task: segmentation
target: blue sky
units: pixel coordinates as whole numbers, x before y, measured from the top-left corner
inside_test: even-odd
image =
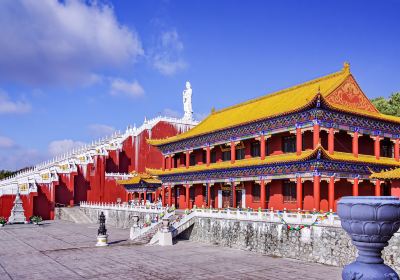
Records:
[[[149,118],[159,115],[183,116],[182,95],[186,79],[193,84],[193,107],[198,119],[208,114],[213,106],[221,108],[323,75],[340,70],[345,60],[351,62],[351,71],[368,97],[386,96],[400,90],[399,72],[400,68],[400,1],[267,1],[203,0],[157,1],[153,0],[133,1],[97,1],[96,5],[88,1],[65,1],[5,0],[0,2],[0,112],[0,169],[16,169],[37,163],[70,148],[111,133],[116,129],[124,130],[128,124],[141,124],[145,116]]]

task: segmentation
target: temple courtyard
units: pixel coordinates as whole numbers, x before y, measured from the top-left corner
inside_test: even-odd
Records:
[[[11,225],[0,228],[0,279],[130,279],[340,279],[341,268],[309,263],[288,259],[271,257],[245,251],[214,246],[182,240],[170,247],[135,245],[130,243],[127,239],[130,231],[108,227],[110,247],[95,247],[97,225],[85,225],[56,220],[47,222],[40,226],[30,225]]]

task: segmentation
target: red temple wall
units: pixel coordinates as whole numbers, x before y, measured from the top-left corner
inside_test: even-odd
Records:
[[[38,190],[37,194],[38,195],[33,198],[33,211],[34,215],[36,215],[40,216],[44,219],[46,220],[51,219],[51,213],[53,210],[54,205],[51,201],[52,192],[52,188],[51,184],[39,184],[37,188]]]
[[[59,179],[58,183],[55,188],[55,202],[60,204],[67,205],[71,205],[74,199],[74,177],[76,173],[73,173],[69,174],[59,174]]]
[[[391,184],[391,195],[393,196],[400,197],[400,181],[398,178],[397,180],[393,180]]]

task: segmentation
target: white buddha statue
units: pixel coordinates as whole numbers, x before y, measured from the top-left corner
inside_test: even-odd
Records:
[[[191,85],[189,81],[187,81],[186,84],[186,88],[183,92],[183,99],[184,111],[184,115],[183,119],[186,120],[193,120],[192,100],[192,92]]]

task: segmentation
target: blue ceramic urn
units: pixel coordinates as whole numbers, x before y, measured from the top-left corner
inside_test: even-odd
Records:
[[[390,196],[350,196],[341,198],[337,205],[337,212],[341,220],[341,224],[344,230],[350,235],[352,242],[357,248],[359,254],[356,261],[344,267],[342,274],[342,279],[348,280],[363,279],[361,280],[395,279],[399,279],[398,275],[390,266],[385,265],[381,255],[384,247],[388,245],[388,242],[393,235],[400,227],[400,202],[399,198]]]

